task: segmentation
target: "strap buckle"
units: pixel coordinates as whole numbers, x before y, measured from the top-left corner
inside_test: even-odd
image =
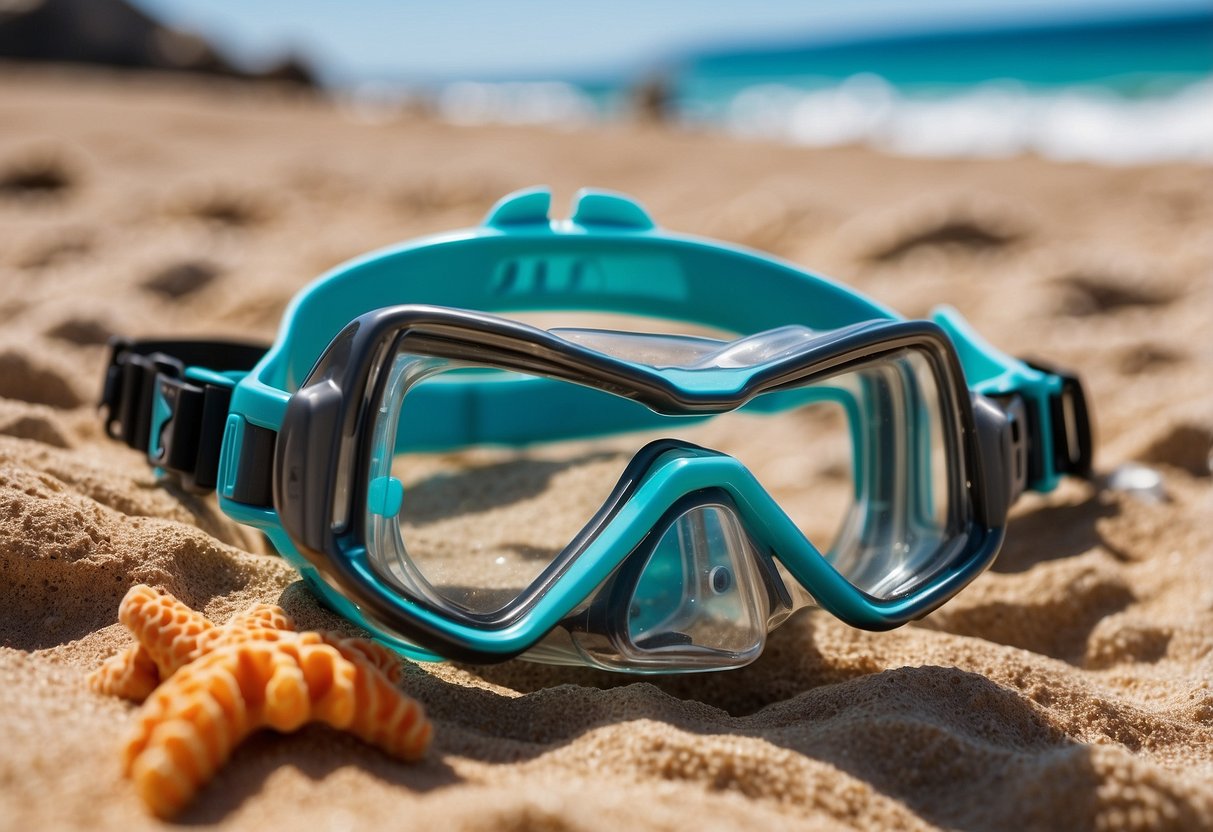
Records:
[[[106,369],[104,373],[102,393],[98,405],[104,412],[104,430],[111,439],[122,440],[121,421],[123,394],[124,363],[119,358],[134,345],[128,338],[110,337],[108,342],[109,354]]]
[[[99,406],[105,410],[104,422],[107,435],[137,450],[147,450],[152,401],[157,375],[162,373],[174,377],[179,377],[184,370],[183,364],[169,355],[152,349],[142,351],[136,341],[116,337],[109,340],[110,353]]]
[[[178,475],[183,486],[192,491],[207,491],[215,489],[223,434],[231,397],[231,386],[186,377],[186,365],[213,367],[218,370],[249,371],[266,350],[262,345],[195,341],[137,341],[113,337],[99,405],[103,410],[106,434],[146,454],[150,464]]]
[[[156,390],[153,399],[153,410],[147,455],[150,463],[179,475],[183,486],[192,491],[214,490],[217,480],[221,445],[231,397],[231,389],[208,383],[198,384],[186,379],[160,373],[155,378]]]
[[[1057,377],[1061,380],[1061,390],[1049,396],[1049,407],[1053,452],[1052,464],[1055,472],[1083,478],[1091,478],[1093,470],[1093,432],[1091,418],[1084,387],[1079,377],[1069,370],[1043,361],[1022,359],[1032,369]]]

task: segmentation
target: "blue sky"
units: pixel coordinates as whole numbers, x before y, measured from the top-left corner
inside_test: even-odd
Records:
[[[252,65],[291,50],[303,53],[330,82],[423,80],[461,78],[626,76],[636,74],[671,54],[707,45],[833,37],[893,30],[1101,15],[1203,7],[1209,0],[915,0],[600,0],[593,2],[534,0],[432,0],[426,3],[388,0],[134,0],[139,5],[165,22],[209,36],[236,58]]]

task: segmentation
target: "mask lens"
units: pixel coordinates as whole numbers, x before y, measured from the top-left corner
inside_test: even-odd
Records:
[[[395,453],[373,465],[398,495],[381,515],[371,515],[372,554],[391,574],[415,592],[478,612],[492,612],[518,597],[569,544],[605,501],[638,447],[628,436],[602,440],[561,439],[558,431],[549,442],[515,442],[541,414],[534,409],[540,394],[528,385],[556,385],[572,392],[583,407],[627,419],[629,411],[648,411],[636,403],[594,390],[494,369],[417,366],[401,403],[380,407],[384,438],[394,435]],[[478,394],[466,395],[459,388],[471,381],[480,385]],[[577,425],[577,413],[567,413],[569,426]],[[403,358],[402,366],[428,360]],[[460,435],[460,442],[447,442],[447,435]]]
[[[853,393],[847,380],[832,379],[829,383],[765,394],[741,409],[686,428],[677,435],[699,445],[724,453],[740,461],[820,552],[829,552],[844,531],[855,500],[855,459],[851,424],[855,414]]]
[[[904,349],[812,384],[790,384],[757,397],[735,412],[709,415],[660,416],[631,399],[573,383],[403,353],[392,358],[382,399],[376,406],[367,480],[365,525],[367,550],[375,570],[409,594],[477,613],[494,613],[540,585],[544,574],[585,535],[639,449],[657,438],[675,438],[739,459],[820,553],[855,587],[882,599],[910,592],[949,563],[954,541],[967,515],[958,481],[959,463],[931,362],[920,350]],[[637,644],[687,637],[697,644],[735,653],[752,640],[756,612],[733,610],[740,584],[737,560],[745,535],[733,513],[704,507],[674,521],[642,574],[626,627]],[[710,610],[701,623],[686,617],[691,610]]]
[[[931,363],[924,352],[907,348],[831,382],[848,387],[854,395],[853,446],[855,454],[856,502],[828,555],[835,568],[856,587],[877,598],[889,599],[913,592],[948,566],[959,549],[956,545],[968,518],[968,500],[960,485],[961,458],[958,439],[948,434],[955,414],[946,407]]]

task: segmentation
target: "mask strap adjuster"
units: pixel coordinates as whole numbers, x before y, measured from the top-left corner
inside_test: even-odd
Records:
[[[110,354],[99,407],[105,410],[105,430],[109,436],[147,454],[150,464],[179,476],[183,486],[192,491],[206,492],[215,489],[221,447],[234,381],[221,374],[248,372],[268,350],[264,345],[221,341],[138,341],[116,338],[110,341]],[[191,378],[188,368],[206,368],[207,372]]]
[[[1050,422],[1052,427],[1053,451],[1052,465],[1056,473],[1085,478],[1092,477],[1093,449],[1093,433],[1090,413],[1084,388],[1077,374],[1058,366],[1037,360],[1022,360],[1033,369],[1061,379],[1061,390],[1049,397]]]
[[[1009,454],[1007,461],[1010,501],[1017,499],[1030,485],[1051,474],[1088,478],[1092,477],[1093,437],[1091,419],[1084,388],[1077,375],[1055,365],[1021,359],[1031,369],[1058,378],[1061,383],[1060,389],[1048,396],[1046,405],[1018,393],[989,397],[1002,411],[1008,422]],[[1042,437],[1047,423],[1053,449],[1051,459],[1045,459]]]

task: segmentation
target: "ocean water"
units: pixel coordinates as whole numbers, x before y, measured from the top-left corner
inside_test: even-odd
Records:
[[[1062,160],[1126,165],[1165,160],[1213,161],[1213,9],[1163,16],[1078,21],[978,30],[927,31],[837,42],[770,45],[685,55],[644,76],[593,83],[563,81],[449,84],[437,92],[439,112],[453,121],[576,124],[633,115],[638,87],[645,84],[650,113],[656,105],[671,122],[723,130],[737,136],[780,140],[815,147],[864,144],[892,153],[914,156],[1000,157],[1031,153]]]

